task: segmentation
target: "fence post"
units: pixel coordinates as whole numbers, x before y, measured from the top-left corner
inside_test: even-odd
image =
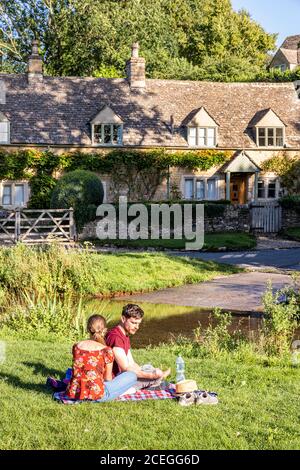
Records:
[[[76,239],[76,226],[74,220],[74,209],[71,207],[69,210],[69,214],[70,226],[69,230],[70,238],[75,241]]]
[[[20,212],[20,208],[17,208],[15,211],[15,242],[18,242],[20,238],[21,229],[20,225],[21,219]]]

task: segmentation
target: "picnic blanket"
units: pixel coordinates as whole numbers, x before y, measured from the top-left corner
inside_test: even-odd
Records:
[[[131,394],[125,394],[117,398],[115,401],[138,401],[152,399],[150,400],[155,400],[172,399],[176,398],[175,393],[176,388],[174,384],[168,384],[168,388],[160,390],[151,389],[143,389]],[[67,369],[65,377],[63,380],[59,380],[52,377],[48,377],[46,383],[54,392],[53,399],[61,403],[66,404],[78,404],[83,402],[85,400],[78,400],[70,399],[67,395],[66,397],[65,391],[70,380],[71,379],[72,369]],[[89,402],[94,403],[100,403],[100,400],[89,400]]]

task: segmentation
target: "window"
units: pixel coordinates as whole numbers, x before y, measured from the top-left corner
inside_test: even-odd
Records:
[[[207,185],[208,195],[207,199],[211,200],[215,200],[216,198],[216,179],[208,179],[207,181]]]
[[[271,127],[271,128],[260,127],[259,129],[258,127],[258,145],[261,147],[269,147],[267,146],[276,147],[282,147],[284,144],[284,130],[281,126],[281,128],[275,128]]]
[[[185,184],[184,191],[185,199],[193,199],[194,197],[194,192],[193,188],[194,184],[194,180],[192,179],[185,179]]]
[[[280,64],[282,65],[278,65],[274,66],[274,69],[277,69],[281,71],[282,72],[286,71],[287,69],[287,65],[285,64]]]
[[[196,199],[205,199],[205,181],[203,180],[196,180]]]
[[[268,183],[268,193],[267,197],[270,198],[276,198],[276,180],[269,180]]]
[[[264,180],[260,179],[258,181],[258,198],[265,198],[265,189]]]
[[[93,144],[100,145],[122,145],[122,125],[110,124],[94,124],[93,127],[92,136]]]
[[[28,199],[28,183],[10,182],[0,182],[0,204],[4,207],[19,207],[26,206]]]
[[[193,199],[202,200],[206,199],[210,200],[214,200],[218,198],[218,187],[216,178],[201,178],[194,177],[196,178],[184,178],[184,199]]]
[[[9,143],[9,122],[7,121],[0,121],[0,143]]]
[[[274,199],[278,197],[279,197],[279,195],[280,185],[278,180],[273,178],[259,178],[258,181],[258,190],[257,195],[258,199]]]
[[[205,147],[215,147],[216,145],[216,128],[214,127],[188,127],[188,142],[190,146]]]

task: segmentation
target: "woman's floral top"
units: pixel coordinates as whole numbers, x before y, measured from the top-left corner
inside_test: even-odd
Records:
[[[114,357],[112,349],[108,347],[98,350],[91,351],[80,349],[76,343],[73,347],[73,368],[72,377],[66,391],[67,396],[72,399],[78,399],[82,400],[86,399],[91,400],[96,400],[102,398],[104,394],[104,375],[106,364],[112,363],[114,361]]]

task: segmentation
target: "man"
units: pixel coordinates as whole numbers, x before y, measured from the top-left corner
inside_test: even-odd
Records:
[[[129,371],[135,372],[138,378],[138,383],[135,388],[138,389],[150,387],[158,387],[163,379],[167,377],[170,373],[170,368],[164,372],[158,368],[154,368],[150,371],[143,370],[134,360],[131,351],[130,339],[129,336],[135,334],[138,330],[142,321],[144,313],[142,309],[138,305],[132,304],[128,304],[123,307],[120,323],[109,331],[106,336],[106,344],[112,348],[114,353],[115,359],[113,366],[113,372],[114,376],[122,372]]]

